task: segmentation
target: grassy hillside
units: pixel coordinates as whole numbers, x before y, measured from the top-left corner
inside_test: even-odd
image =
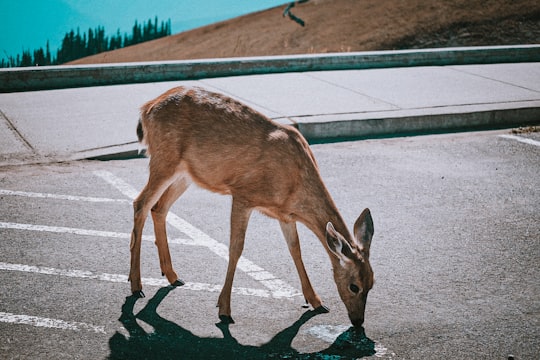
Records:
[[[306,22],[305,28],[283,16],[284,6],[278,7],[137,45],[73,61],[71,64],[80,64],[169,60],[311,53],[340,52],[433,47],[540,43],[540,2],[529,0],[313,0],[293,7],[292,13]]]

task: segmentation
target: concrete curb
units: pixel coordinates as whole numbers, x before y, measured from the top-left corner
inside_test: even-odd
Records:
[[[540,62],[540,45],[519,45],[513,46],[473,47],[389,51],[280,56],[218,59],[207,59],[192,61],[149,62],[93,65],[74,65],[5,69],[0,69],[0,93],[13,92],[136,83],[189,80],[218,77],[293,72],[381,68],[417,66],[434,66],[525,62]]]
[[[447,109],[439,113],[435,112],[428,113],[414,112],[408,113],[404,111],[397,116],[388,113],[367,117],[358,114],[352,117],[327,121],[316,121],[294,124],[310,143],[317,143],[389,136],[402,136],[422,134],[432,134],[452,132],[499,129],[533,125],[538,125],[540,121],[540,101],[530,103],[513,106],[503,106],[486,109],[475,108]]]
[[[538,125],[540,121],[540,101],[499,105],[489,109],[481,109],[481,107],[464,107],[448,109],[439,113],[426,113],[401,111],[399,116],[392,116],[387,112],[369,115],[359,114],[351,114],[341,117],[326,115],[327,120],[319,118],[314,121],[294,122],[286,124],[296,127],[310,143],[320,143],[392,136],[407,136],[421,134],[431,134],[466,131],[485,130],[491,130],[533,125]],[[81,152],[70,155],[69,160],[89,159],[94,160],[117,160],[129,158],[144,157],[144,153],[139,153],[140,145],[136,142]],[[286,123],[277,119],[281,123]]]

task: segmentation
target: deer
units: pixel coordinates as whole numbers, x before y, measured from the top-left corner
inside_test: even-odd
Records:
[[[193,183],[212,192],[231,196],[229,259],[224,283],[217,301],[219,319],[225,323],[234,323],[231,313],[231,292],[236,267],[243,250],[247,225],[253,211],[258,211],[278,221],[300,279],[302,293],[307,303],[320,313],[330,312],[313,288],[303,263],[296,222],[304,224],[319,239],[329,256],[338,293],[346,308],[351,322],[356,328],[363,325],[367,296],[374,283],[373,273],[369,260],[369,252],[374,229],[370,211],[367,207],[355,221],[352,237],[321,177],[318,165],[307,141],[295,127],[278,123],[237,100],[201,87],[181,86],[169,90],[141,106],[137,132],[138,140],[146,149],[149,160],[149,174],[147,183],[133,203],[134,219],[130,245],[131,258],[129,279],[133,296],[143,297],[140,268],[142,231],[149,212],[152,218],[161,271],[173,287],[183,285],[172,265],[166,231],[166,216],[171,206]]]

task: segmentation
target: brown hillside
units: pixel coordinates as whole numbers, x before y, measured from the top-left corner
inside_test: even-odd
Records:
[[[305,28],[282,16],[285,6],[278,7],[133,46],[73,61],[72,64],[127,62],[272,55],[379,50],[406,48],[540,43],[540,2],[531,0],[312,0],[292,8],[292,13],[306,22]]]

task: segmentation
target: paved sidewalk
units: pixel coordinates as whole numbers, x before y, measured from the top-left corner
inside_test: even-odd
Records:
[[[291,73],[214,78],[202,80],[107,86],[0,94],[0,165],[97,157],[116,157],[134,155],[138,148],[135,131],[140,105],[172,87],[183,84],[196,85],[227,94],[244,102],[279,122],[296,126],[310,141],[321,141],[339,138],[385,136],[405,134],[441,132],[472,129],[510,127],[540,123],[540,63],[512,63],[503,64],[418,67]]]

